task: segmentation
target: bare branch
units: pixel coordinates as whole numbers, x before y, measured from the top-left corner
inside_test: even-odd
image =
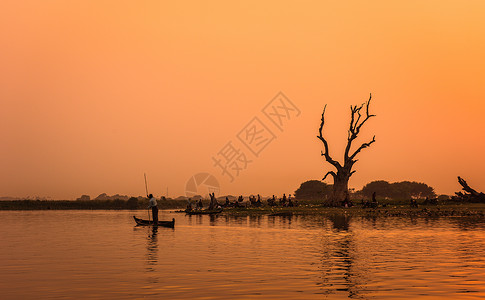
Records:
[[[474,196],[478,196],[480,193],[470,187],[466,181],[459,176],[458,175],[458,180],[460,185],[461,185],[463,190],[473,195]]]
[[[361,118],[362,117],[361,112],[360,112],[364,104],[361,104],[359,107],[355,106],[354,105],[354,109],[352,111],[352,115],[353,113],[352,119],[354,119],[354,116],[356,112],[358,115],[357,120],[356,118],[355,122],[351,122],[351,128],[350,126],[351,132],[354,132],[357,125],[358,125]]]
[[[369,100],[365,103],[366,105],[366,117],[360,124],[356,124],[355,131],[355,136],[356,134],[357,136],[360,131],[360,129],[368,119],[375,116],[376,115],[369,114],[369,107],[371,99],[372,99],[372,95],[370,94]],[[361,107],[362,109],[362,106]]]
[[[459,192],[455,193],[461,200],[475,202],[485,202],[485,194],[481,192],[479,192],[470,187],[468,183],[462,178],[458,175],[458,181],[459,183],[462,187],[463,192]]]
[[[368,119],[375,116],[369,113],[369,107],[372,97],[371,93],[369,99],[366,103],[361,104],[359,107],[355,106],[351,106],[351,120],[349,129],[348,134],[348,140],[346,148],[344,154],[344,161],[351,160],[354,156],[349,157],[349,155],[353,140],[355,140],[360,132],[361,128]],[[359,123],[362,116],[361,111],[365,104],[366,110],[366,117]],[[356,119],[355,114],[359,115]]]
[[[332,175],[335,180],[336,174],[336,173],[332,171],[328,171],[330,172],[327,172],[325,176],[323,177],[322,181],[324,181],[328,175]]]
[[[325,122],[324,115],[326,108],[326,104],[325,106],[322,113],[321,122],[319,129],[319,135],[316,137],[320,140],[321,140],[324,146],[324,153],[323,151],[321,152],[322,156],[324,156],[327,162],[328,162],[334,166],[338,169],[341,168],[340,164],[336,161],[331,158],[329,154],[329,149],[328,144],[324,137],[323,136],[323,127]]]
[[[355,110],[354,106],[351,105],[350,107],[351,111],[351,119],[348,132],[348,140],[350,140],[352,135],[353,130],[353,126],[355,115]]]
[[[373,143],[375,142],[375,135],[371,141],[367,143],[363,143],[349,158],[351,160],[363,149],[368,147]]]

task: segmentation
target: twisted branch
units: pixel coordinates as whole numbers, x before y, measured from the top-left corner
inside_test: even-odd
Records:
[[[353,160],[356,155],[363,149],[369,147],[371,144],[375,142],[375,135],[371,141],[367,143],[363,143],[349,158],[351,160]]]
[[[369,113],[369,107],[372,97],[371,93],[369,99],[369,100],[359,106],[355,105],[356,106],[351,106],[351,120],[348,132],[348,140],[347,145],[345,151],[344,158],[346,161],[356,156],[354,155],[349,158],[349,154],[352,143],[357,137],[360,132],[361,127],[372,117],[376,116]],[[359,123],[362,116],[361,111],[365,104],[366,110],[366,117]],[[364,147],[361,146],[356,153],[360,152],[364,148],[368,147],[370,144]],[[375,141],[374,139],[371,143]],[[357,115],[357,118],[354,117]]]
[[[466,181],[459,176],[458,177],[458,181],[460,185],[461,185],[463,190],[469,193],[474,196],[478,196],[484,193],[480,193],[470,187]]]
[[[337,176],[335,172],[331,171],[329,171],[329,173],[328,171],[324,177],[323,177],[322,181],[324,181],[328,175],[332,175],[335,180],[336,175]]]
[[[325,157],[326,161],[328,162],[338,169],[341,168],[341,165],[330,157],[329,152],[328,142],[326,140],[323,136],[323,127],[325,122],[324,115],[326,108],[326,104],[325,106],[322,113],[321,122],[319,129],[319,135],[316,137],[323,142],[325,152],[321,151],[321,155]]]

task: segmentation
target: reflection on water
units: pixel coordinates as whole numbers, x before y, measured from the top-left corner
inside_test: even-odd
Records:
[[[341,214],[325,216],[305,215],[269,216],[184,215],[162,212],[160,219],[167,220],[176,217],[176,228],[136,227],[131,217],[132,212],[92,211],[33,211],[29,212],[0,212],[2,219],[0,257],[0,290],[4,299],[71,298],[108,298],[117,299],[154,298],[184,299],[189,298],[227,299],[256,297],[285,299],[338,299],[350,298],[365,299],[430,298],[469,299],[485,297],[485,248],[484,235],[485,223],[483,218],[399,218],[351,217]]]
[[[148,266],[147,270],[150,271],[155,271],[156,266],[158,262],[158,243],[157,239],[158,227],[151,227],[151,232],[148,236],[147,241],[148,239],[147,246],[147,260]]]
[[[332,215],[328,216],[328,219],[332,222],[333,228],[334,228],[338,231],[349,231],[350,219],[351,217],[347,215],[343,214],[334,214],[336,215]]]
[[[467,217],[462,217],[458,218],[451,218],[451,223],[453,224],[458,228],[465,231],[470,230],[474,230],[481,229],[485,228],[485,218]]]
[[[321,285],[321,294],[328,295],[332,295],[336,293],[343,293],[350,298],[359,298],[363,292],[363,287],[365,284],[365,276],[359,266],[355,266],[356,254],[355,243],[353,234],[350,228],[350,217],[346,215],[330,215],[327,220],[331,222],[332,242],[328,235],[321,245],[321,254],[320,267],[321,273],[320,282],[316,284]]]

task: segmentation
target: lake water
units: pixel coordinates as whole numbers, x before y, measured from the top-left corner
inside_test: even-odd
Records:
[[[374,219],[314,216],[268,217],[189,216],[163,211],[160,215],[161,220],[176,219],[175,229],[166,228],[136,227],[131,215],[147,218],[147,211],[1,211],[0,216],[0,299],[7,299],[129,299],[142,298],[165,299],[237,299],[260,298],[287,299],[338,299],[342,298],[379,299],[425,298],[430,299],[483,299],[485,295],[485,219],[452,218],[429,219],[393,218]]]

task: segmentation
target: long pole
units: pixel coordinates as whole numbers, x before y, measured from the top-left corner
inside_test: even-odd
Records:
[[[146,173],[144,173],[145,184],[146,192],[147,198],[148,196],[148,189],[147,184]],[[149,207],[147,211],[148,215],[148,219],[150,223],[150,216]]]

